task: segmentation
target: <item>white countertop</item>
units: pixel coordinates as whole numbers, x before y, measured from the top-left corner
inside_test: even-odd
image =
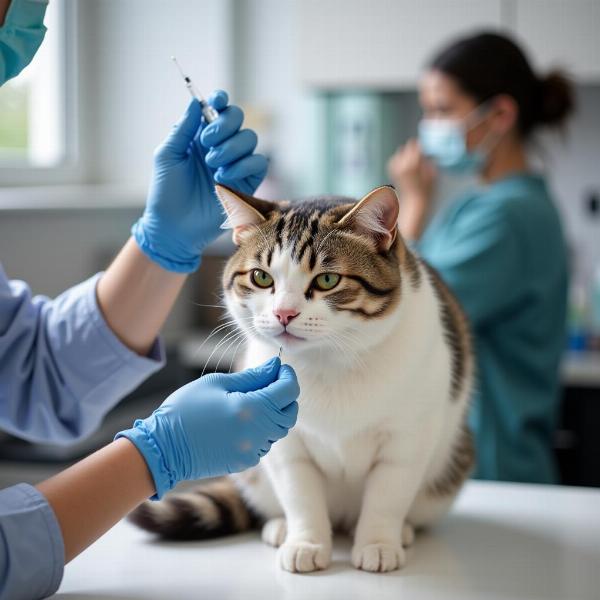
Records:
[[[329,570],[308,575],[298,575],[281,572],[275,564],[275,550],[262,544],[257,534],[248,534],[207,542],[170,543],[154,541],[151,536],[123,521],[67,567],[59,593],[54,597],[72,600],[188,599],[232,600],[239,599],[332,600],[395,599],[418,600],[435,598],[469,600],[529,599],[578,600],[600,598],[600,490],[546,486],[469,482],[452,512],[431,532],[418,536],[414,546],[409,550],[407,564],[403,570],[383,575],[356,571],[349,563],[350,541],[344,538],[336,539],[333,564]]]

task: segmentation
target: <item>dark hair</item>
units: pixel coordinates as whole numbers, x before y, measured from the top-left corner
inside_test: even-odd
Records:
[[[484,32],[457,40],[437,54],[429,64],[430,69],[438,70],[452,77],[464,91],[479,103],[501,94],[507,94],[515,100],[519,108],[518,129],[521,135],[525,138],[540,125],[562,126],[575,108],[574,90],[569,78],[559,71],[552,71],[540,79],[534,72],[522,50],[508,37],[495,33]]]

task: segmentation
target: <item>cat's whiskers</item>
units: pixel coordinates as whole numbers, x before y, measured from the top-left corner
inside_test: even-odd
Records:
[[[243,330],[237,332],[237,334],[233,336],[230,341],[222,352],[220,357],[215,366],[215,371],[218,371],[219,366],[222,360],[229,351],[230,349],[239,339],[244,337],[245,333]]]
[[[194,352],[193,355],[194,359],[198,355],[207,342],[214,336],[219,333],[227,329],[232,327],[236,327],[236,323],[233,321],[227,323],[216,326],[210,333],[202,342]]]
[[[340,340],[344,340],[348,348],[353,354],[362,368],[367,369],[367,366],[364,360],[362,355],[357,347],[361,345],[361,339],[346,330],[341,331],[337,331],[336,334],[340,339]]]
[[[224,338],[219,341],[207,359],[201,374],[203,376],[205,372],[207,367],[216,351],[227,341],[231,339],[231,336],[237,336],[239,332],[238,330],[234,330],[227,333]]]
[[[240,318],[233,318],[229,321],[223,324],[216,326],[200,345],[194,352],[193,357],[195,358],[199,353],[204,346],[212,337],[218,333],[223,331],[230,327],[238,327],[238,321],[247,319],[251,319],[252,317],[245,317]]]
[[[190,301],[191,304],[198,307],[213,308],[218,308],[225,309],[228,308],[224,305],[219,305],[205,304],[197,303],[193,301]]]
[[[367,369],[365,362],[357,351],[348,344],[348,342],[341,337],[340,332],[333,332],[325,339],[328,339],[351,363],[354,362],[358,363],[359,367],[363,369]]]
[[[243,338],[241,339],[240,339],[236,347],[230,362],[228,373],[231,373],[232,368],[238,351],[241,346],[246,340],[247,339]]]

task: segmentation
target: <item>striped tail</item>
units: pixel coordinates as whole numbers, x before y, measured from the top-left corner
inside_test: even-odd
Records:
[[[256,527],[259,522],[257,517],[244,502],[238,490],[230,479],[223,478],[195,487],[189,491],[168,495],[161,502],[146,501],[129,514],[128,519],[142,529],[155,533],[163,539],[176,540],[199,540],[210,539],[243,532]]]

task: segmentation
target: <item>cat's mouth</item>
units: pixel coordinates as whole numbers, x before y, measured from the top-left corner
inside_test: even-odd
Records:
[[[301,337],[293,334],[286,330],[285,329],[282,333],[277,336],[276,335],[276,339],[288,342],[304,341],[306,338]]]

